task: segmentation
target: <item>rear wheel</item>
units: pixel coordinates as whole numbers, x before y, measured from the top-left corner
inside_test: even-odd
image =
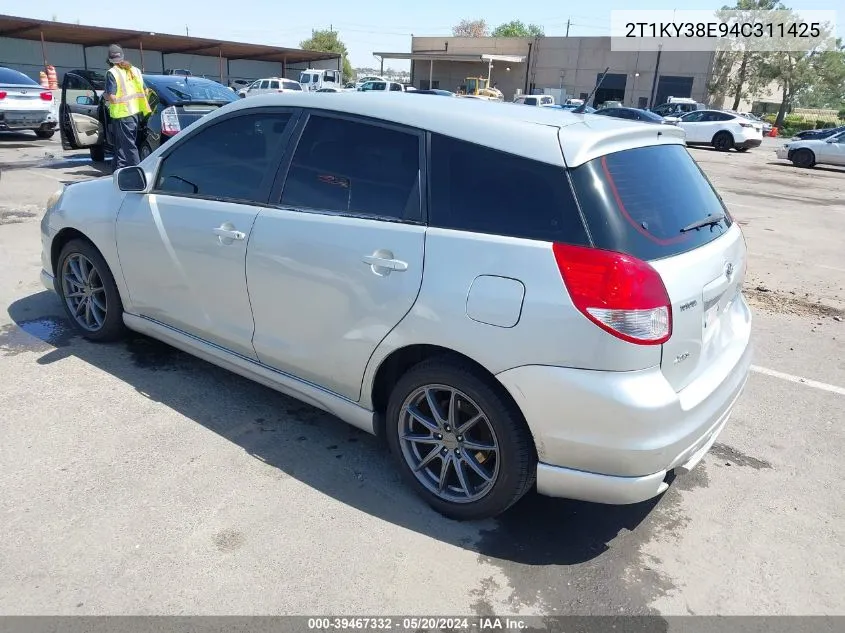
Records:
[[[52,130],[36,130],[35,132],[37,137],[40,139],[49,139],[53,137],[56,131]]]
[[[806,149],[800,149],[793,153],[791,160],[794,166],[804,168],[810,168],[814,166],[815,162],[815,157],[813,151]]]
[[[715,149],[719,151],[728,151],[732,148],[734,143],[732,135],[728,132],[719,132],[714,137],[712,143]]]
[[[92,146],[89,151],[92,162],[105,162],[105,151],[103,146],[97,145],[98,146]]]
[[[87,240],[75,239],[68,242],[61,250],[57,265],[58,286],[66,313],[75,326],[85,338],[95,341],[111,341],[122,337],[126,331],[123,321],[123,306],[113,277],[104,259],[97,249]]]
[[[446,516],[460,520],[473,520],[493,517],[505,511],[525,494],[535,482],[536,460],[532,436],[516,407],[489,378],[471,366],[445,358],[434,358],[418,364],[401,377],[390,396],[386,417],[388,443],[406,481],[435,509]]]

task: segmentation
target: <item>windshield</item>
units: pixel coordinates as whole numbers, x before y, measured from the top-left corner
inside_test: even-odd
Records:
[[[302,84],[307,84],[311,82],[312,75],[309,73],[302,73],[300,74],[299,83]]]
[[[727,231],[732,221],[720,198],[684,146],[672,144],[643,147],[609,154],[595,159],[570,171],[574,189],[596,247],[625,253],[646,261],[680,254],[697,248],[717,238]],[[689,231],[680,230],[709,215],[725,217],[712,225]]]
[[[14,70],[6,68],[0,68],[0,84],[6,84],[35,86],[39,86],[38,83],[26,75]]]
[[[173,78],[151,81],[145,79],[150,87],[154,88],[164,100],[177,103],[194,102],[219,102],[228,103],[238,99],[237,93],[213,81],[193,77],[189,78],[172,76]]]

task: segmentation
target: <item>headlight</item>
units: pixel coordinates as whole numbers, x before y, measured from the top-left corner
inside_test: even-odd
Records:
[[[45,210],[45,214],[50,212],[54,207],[58,205],[63,195],[65,190],[65,185],[58,189],[49,197],[47,201]]]

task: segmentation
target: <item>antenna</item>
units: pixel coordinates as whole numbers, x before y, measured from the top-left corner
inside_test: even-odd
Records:
[[[572,111],[574,113],[584,113],[586,107],[588,103],[592,98],[596,92],[601,86],[609,70],[609,65],[602,74],[593,90],[584,101],[583,103]]]

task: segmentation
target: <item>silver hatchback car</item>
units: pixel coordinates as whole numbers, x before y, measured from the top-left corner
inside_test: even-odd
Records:
[[[681,131],[605,117],[468,100],[418,100],[399,94],[374,101],[366,95],[287,94],[239,100],[201,119],[135,167],[120,169],[111,178],[69,185],[52,196],[42,223],[44,285],[58,293],[70,318],[83,335],[94,341],[115,340],[131,328],[311,404],[386,440],[408,482],[434,508],[455,519],[475,519],[501,514],[535,485],[541,494],[614,504],[641,502],[666,491],[671,474],[694,468],[722,431],[746,382],[750,364],[751,314],[741,292],[747,259],[743,235],[709,182],[687,152]]]

